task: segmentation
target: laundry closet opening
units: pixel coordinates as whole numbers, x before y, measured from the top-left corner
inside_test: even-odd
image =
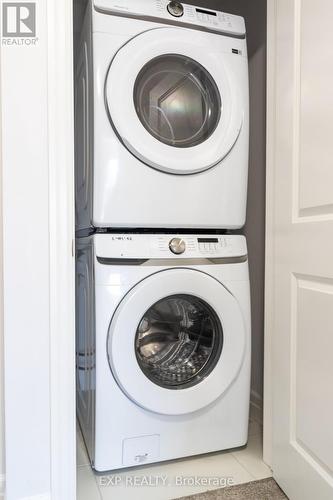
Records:
[[[77,500],[104,498],[176,498],[228,485],[270,477],[270,470],[262,459],[264,325],[266,108],[266,0],[195,0],[182,4],[162,0],[136,2],[144,10],[139,21],[148,25],[139,37],[128,21],[137,17],[127,14],[127,1],[99,0],[94,8],[107,17],[111,6],[117,4],[119,25],[110,36],[110,44],[117,38],[127,64],[117,50],[110,60],[103,32],[109,28],[101,15],[93,47],[87,36],[92,18],[86,15],[88,0],[74,0],[74,45],[76,162],[88,166],[76,175],[76,216],[77,302],[85,314],[77,313],[77,329],[87,332],[84,336],[77,335],[77,372],[79,420],[86,429],[103,429],[96,434],[86,431],[84,441],[79,424],[77,432]],[[223,69],[207,56],[211,30],[202,31],[181,24],[182,34],[174,21],[191,12],[194,5],[198,16],[214,24],[216,11],[245,18],[249,82],[249,164],[247,185],[242,185],[242,176],[231,178],[231,188],[222,187],[210,196],[208,183],[199,184],[222,158],[230,159],[243,139],[241,133],[242,113],[237,114],[237,104],[243,97],[232,83],[237,70],[230,72],[225,85]],[[244,281],[246,256],[249,267],[251,298],[251,378],[249,430],[247,447],[240,438],[220,439],[226,451],[205,453],[205,441],[220,441],[217,435],[205,436],[211,421],[204,418],[205,408],[214,405],[223,384],[232,401],[232,387],[237,385],[241,359],[226,372],[218,359],[231,342],[246,358],[246,331],[241,335],[246,307],[242,302],[244,294],[236,285],[231,294],[227,293],[229,283]],[[158,461],[164,443],[156,430],[156,420],[179,446],[173,460]],[[104,145],[106,125],[113,132],[113,141],[106,156],[97,151],[93,138]],[[139,429],[138,434],[125,435],[133,407],[121,399],[123,395],[138,408],[133,414]],[[147,7],[172,12],[173,18],[160,24],[154,13],[151,20],[145,11]],[[242,58],[242,37],[231,33],[230,54]],[[235,200],[247,187],[246,223],[242,228],[245,208],[237,209]],[[149,173],[128,178],[132,171],[127,163],[140,162]],[[216,483],[194,485],[185,477],[217,477]],[[117,440],[117,425],[112,416],[123,411],[123,439]],[[187,420],[189,413],[195,421],[202,419],[202,432],[191,433]],[[231,402],[234,414],[228,416],[241,424],[242,403]],[[169,189],[173,191],[168,212],[162,213],[159,208]],[[182,360],[192,355],[192,363],[176,367],[172,354],[177,351]],[[187,203],[186,179],[196,179],[191,186],[194,201]],[[126,466],[109,456],[110,440]],[[98,384],[105,384],[105,398],[95,399],[94,392]],[[98,58],[100,66],[92,91],[91,71]],[[93,177],[91,163],[111,173]],[[107,394],[118,389],[111,408],[106,405]],[[100,452],[94,466],[98,473],[91,469],[90,460],[98,447]],[[188,343],[179,342],[179,332],[185,325]],[[105,95],[99,109],[91,92]],[[93,123],[93,115],[103,109],[103,122]],[[193,253],[179,265],[184,246]],[[167,86],[179,89],[177,99],[171,99]],[[229,136],[220,124],[230,115]],[[194,204],[201,208],[194,221],[190,215]],[[186,118],[177,107],[181,98],[185,102]],[[229,257],[222,250],[229,241],[233,251]],[[104,351],[101,365],[96,365],[96,353]],[[189,161],[189,152],[194,145],[199,153]],[[227,198],[235,209],[228,220]],[[167,72],[169,81],[161,83],[157,76]],[[183,45],[187,50],[186,62],[178,52]],[[105,337],[98,339],[96,326],[105,330]],[[167,497],[162,476],[170,480]],[[164,352],[169,353],[164,362],[170,369],[161,369]],[[107,369],[112,373],[112,382],[104,379]],[[127,360],[118,357],[117,352],[128,352]],[[195,80],[186,79],[188,70],[195,74]],[[215,268],[222,259],[225,267],[220,271]],[[148,475],[155,484],[145,485]],[[227,136],[222,145],[218,133]],[[218,216],[220,204],[226,215]],[[123,98],[130,89],[133,98]],[[240,267],[239,275],[235,276],[235,265]],[[80,147],[81,141],[87,141],[87,148]],[[151,191],[139,187],[142,181]],[[111,201],[104,202],[112,189]],[[151,189],[156,179],[158,190]],[[147,332],[153,332],[149,343]],[[126,163],[126,176],[121,163]],[[154,147],[157,139],[162,147]],[[200,390],[202,380],[207,384]],[[165,189],[160,179],[165,178]]]

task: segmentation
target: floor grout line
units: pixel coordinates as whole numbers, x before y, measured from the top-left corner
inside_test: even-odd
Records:
[[[94,474],[94,477],[97,489],[98,489],[100,497],[101,500],[103,500],[103,496],[100,485],[99,484],[97,480],[97,477],[99,477]],[[95,499],[90,499],[93,500]]]
[[[242,468],[242,469],[250,475],[253,479],[253,480],[257,480],[256,479],[252,472],[246,468],[246,466],[238,460],[237,455],[236,457],[233,453],[233,457]]]
[[[88,464],[77,464],[76,467],[78,469],[83,467],[87,467],[87,466],[91,467],[90,463],[86,463]]]
[[[95,483],[98,494],[98,499],[96,497],[88,499],[90,500],[103,500],[103,498],[102,493],[98,484],[96,480],[96,477],[92,470],[91,471],[92,475],[93,473],[94,483]],[[91,470],[91,466],[89,465],[87,466],[81,466],[80,469],[87,468],[88,466]],[[81,500],[80,498],[76,498],[76,500]]]
[[[234,457],[242,468],[245,469],[246,472],[252,476],[255,481],[260,480],[247,468],[245,464],[240,461],[236,455],[233,455]],[[258,459],[263,463],[269,468],[272,474],[272,476],[268,476],[273,478],[273,474],[271,469],[267,464],[266,465],[262,459]]]

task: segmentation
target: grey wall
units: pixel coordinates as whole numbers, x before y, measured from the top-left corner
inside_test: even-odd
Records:
[[[248,240],[250,268],[252,309],[252,390],[254,399],[262,397],[263,387],[263,354],[264,332],[264,270],[265,228],[265,156],[266,134],[265,130],[266,100],[266,0],[187,0],[187,3],[245,16],[247,28],[250,86],[250,108],[251,112],[250,125],[250,158],[247,221],[244,230]],[[87,0],[74,0],[74,28],[76,40],[79,32],[84,10]]]
[[[82,25],[83,23],[85,11],[88,1],[89,0],[73,0],[73,20],[74,42],[74,52],[75,52],[78,44]]]

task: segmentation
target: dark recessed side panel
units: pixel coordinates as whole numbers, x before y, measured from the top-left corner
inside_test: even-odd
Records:
[[[95,310],[94,275],[94,255],[93,238],[89,237],[76,240],[76,376],[77,398],[77,414],[81,428],[91,461],[94,462],[95,434],[95,388],[96,364]]]

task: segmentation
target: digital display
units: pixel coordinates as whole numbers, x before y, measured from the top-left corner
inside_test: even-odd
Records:
[[[205,14],[213,16],[217,16],[217,13],[212,11],[209,11],[202,9],[197,8],[195,12]]]
[[[198,238],[198,243],[218,243],[218,238]]]

